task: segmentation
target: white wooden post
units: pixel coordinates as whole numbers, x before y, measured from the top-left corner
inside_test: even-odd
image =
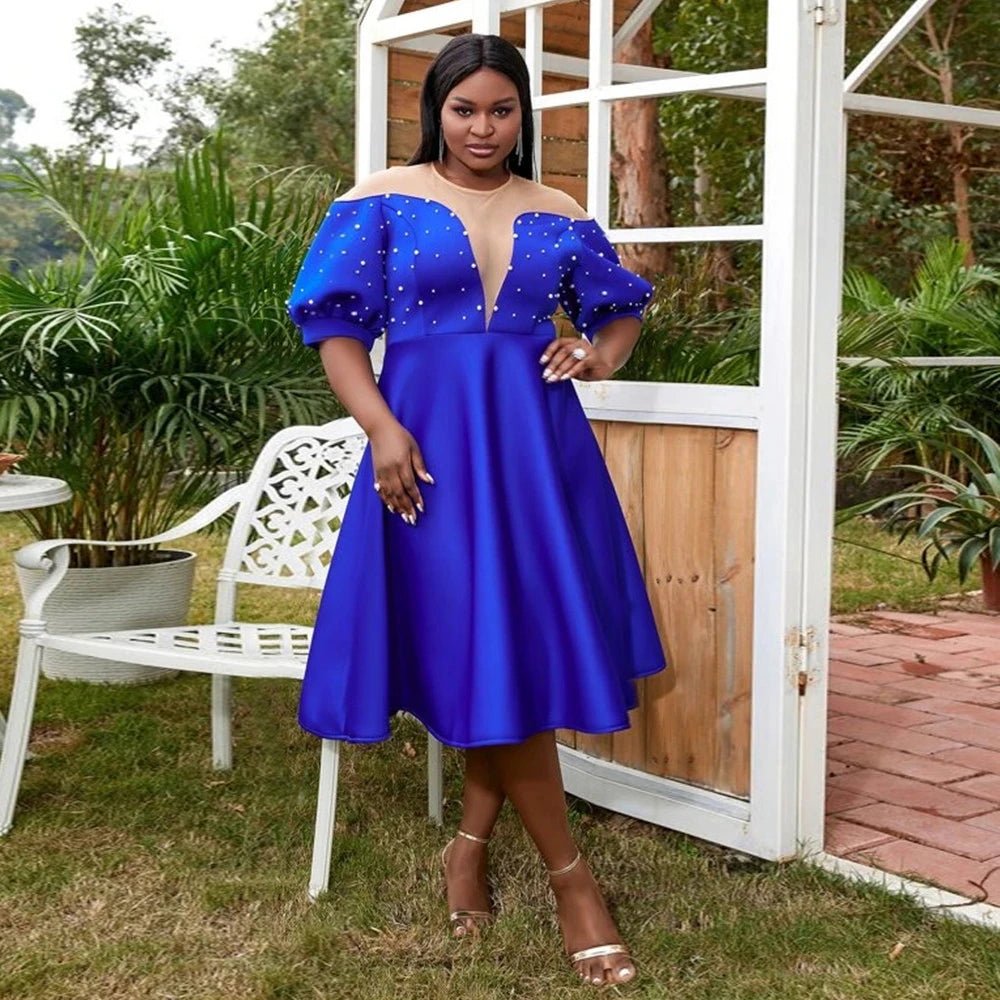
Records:
[[[839,87],[830,88],[831,73],[842,79],[842,63],[835,64],[843,22],[833,19],[833,2],[790,4],[783,0],[769,0],[767,111],[765,132],[764,243],[760,388],[761,402],[757,488],[757,557],[755,583],[758,605],[754,643],[751,799],[753,814],[764,841],[778,846],[778,856],[792,856],[799,846],[799,794],[802,775],[817,779],[817,760],[811,757],[801,772],[801,726],[807,718],[825,732],[825,688],[819,677],[826,645],[829,611],[829,573],[834,473],[836,319],[839,290],[840,251],[816,231],[842,203],[838,190],[820,190],[838,170],[818,162],[819,146],[829,144],[826,125],[839,106]],[[776,773],[766,773],[759,765],[769,742],[783,747]],[[834,240],[839,240],[840,222],[833,220]],[[820,51],[829,57],[821,71]],[[842,143],[834,140],[834,156]]]
[[[808,322],[811,337],[801,377],[807,386],[804,479],[804,520],[801,550],[803,569],[802,621],[816,630],[811,650],[806,646],[804,689],[800,699],[800,748],[798,837],[800,850],[821,850],[824,837],[829,635],[836,484],[837,388],[837,347],[842,286],[846,168],[846,119],[843,106],[843,88],[845,25],[842,9],[835,18],[817,25],[814,32],[814,127],[811,133],[812,175],[812,200],[809,265],[811,291]]]

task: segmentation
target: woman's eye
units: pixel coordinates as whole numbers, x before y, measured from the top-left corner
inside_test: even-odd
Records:
[[[453,112],[463,117],[472,112],[472,108],[464,107],[453,107]],[[510,115],[513,109],[508,107],[494,109],[494,113],[499,115],[502,117],[506,117]]]

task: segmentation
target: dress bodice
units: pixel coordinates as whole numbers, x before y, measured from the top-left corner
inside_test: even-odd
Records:
[[[512,173],[505,183],[489,191],[468,189],[446,180],[432,163],[390,167],[370,175],[333,202],[305,258],[288,303],[290,316],[302,331],[304,343],[314,346],[330,336],[353,336],[371,347],[376,337],[387,331],[387,344],[439,334],[509,332],[551,339],[555,332],[552,316],[560,305],[580,331],[593,338],[600,326],[625,314],[640,317],[653,292],[648,282],[621,266],[616,252],[601,228],[569,195]]]

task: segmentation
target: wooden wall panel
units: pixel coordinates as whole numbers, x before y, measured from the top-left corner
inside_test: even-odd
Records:
[[[647,426],[644,442],[645,571],[653,604],[657,607],[671,667],[647,680],[647,771],[710,786],[715,755],[713,738],[717,697],[714,685],[715,633],[711,609],[714,605],[712,499],[714,491],[715,430],[710,427]]]
[[[716,433],[715,493],[714,511],[716,596],[715,600],[717,692],[718,696],[717,737],[713,787],[743,795],[748,794],[750,777],[751,670],[754,599],[754,544],[755,500],[752,487],[755,477],[757,439],[755,432],[719,429]]]
[[[587,56],[589,41],[589,21],[590,5],[588,0],[569,0],[545,7],[543,15],[543,46],[545,51],[560,54]],[[522,47],[524,39],[523,15],[519,17],[508,15],[501,18],[501,36]],[[614,6],[614,25],[617,30],[636,6],[638,0],[617,0]],[[401,8],[401,14],[436,5],[444,0],[407,0]],[[463,32],[466,28],[455,28],[442,33],[455,34]]]
[[[576,748],[592,756],[604,759],[610,759],[612,748],[612,739],[611,734],[592,734],[577,732],[575,744]],[[607,421],[591,422],[591,428],[603,454],[606,450],[606,435]]]
[[[668,657],[668,669],[639,683],[640,705],[631,715],[632,728],[612,734],[611,760],[653,774],[666,776],[744,798],[749,795],[750,697],[752,644],[756,437],[753,431],[596,421],[597,433],[644,570],[647,589]],[[594,737],[577,733],[563,741],[597,757],[609,756],[602,742],[591,748]]]
[[[635,549],[641,559],[645,549],[643,509],[643,448],[645,425],[618,421],[591,421],[592,425],[606,427],[604,456],[618,495]],[[646,715],[642,707],[645,693],[645,680],[640,680],[635,684],[641,704],[630,713],[630,729],[612,733],[612,759],[620,763],[641,768],[645,766],[646,752]]]

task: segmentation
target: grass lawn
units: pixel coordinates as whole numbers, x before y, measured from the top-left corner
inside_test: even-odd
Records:
[[[209,679],[192,676],[144,687],[105,687],[43,681],[16,827],[0,845],[0,997],[21,1000],[420,1000],[436,998],[543,1000],[590,995],[565,964],[542,866],[507,807],[491,849],[501,920],[479,943],[449,940],[437,854],[457,820],[460,753],[446,748],[446,831],[427,824],[425,743],[417,724],[397,719],[392,741],[343,749],[331,895],[314,905],[306,897],[319,743],[295,725],[297,684],[265,681],[237,683],[233,772],[211,771],[208,725]],[[942,919],[871,887],[851,885],[801,863],[763,863],[572,800],[572,822],[637,959],[641,980],[614,992],[636,997],[711,1000],[981,1000],[1000,996],[1000,949],[995,933]],[[909,565],[838,545],[836,608],[845,612],[886,600],[899,607],[924,606]],[[246,593],[240,611],[246,617],[310,621],[316,595],[258,590]],[[192,544],[201,554],[192,619],[209,621],[219,540],[199,537]],[[21,613],[10,559],[0,559],[0,603],[10,623]],[[6,704],[17,641],[12,625],[0,659],[0,706]],[[12,516],[0,517],[0,552],[9,552],[28,538]]]
[[[978,569],[963,585],[959,583],[954,562],[945,563],[934,581],[929,581],[920,563],[920,554],[924,544],[911,538],[900,544],[897,537],[880,528],[876,522],[865,519],[855,519],[837,527],[835,534],[831,606],[833,614],[846,614],[879,607],[905,611],[931,611],[941,597],[978,590],[982,587]]]

